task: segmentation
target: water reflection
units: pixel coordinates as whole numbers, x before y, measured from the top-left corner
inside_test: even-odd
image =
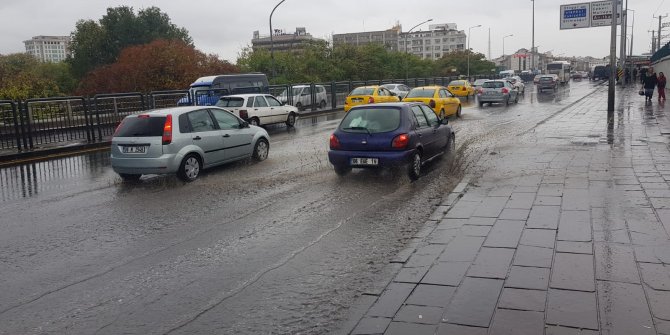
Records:
[[[73,184],[98,180],[108,170],[109,162],[109,152],[103,151],[84,155],[60,158],[46,161],[37,162],[15,166],[0,168],[0,202],[25,198],[29,198],[48,191],[61,191],[71,189]]]

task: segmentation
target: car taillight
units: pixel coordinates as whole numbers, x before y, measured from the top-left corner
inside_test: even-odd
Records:
[[[502,88],[502,93],[504,94],[508,94],[509,92],[510,91],[506,88]]]
[[[466,91],[466,87],[462,87],[462,91]]]
[[[171,114],[168,114],[165,121],[163,131],[162,139],[162,143],[163,145],[167,145],[171,143],[172,139],[172,118]]]
[[[246,120],[247,118],[248,120],[248,114],[247,110],[240,110],[239,113],[239,117]]]
[[[330,149],[338,149],[341,147],[338,138],[333,134],[331,134],[330,139]]]
[[[398,149],[403,149],[407,147],[409,143],[409,135],[407,134],[400,134],[393,139],[392,143],[392,147]]]
[[[478,91],[479,94],[482,94],[483,93],[483,89],[481,88],[479,88]]]
[[[369,97],[368,99],[368,103],[371,104],[375,102],[374,98],[373,97]]]
[[[431,99],[429,103],[429,105],[431,108],[435,108],[436,104],[434,100]]]
[[[116,137],[119,131],[125,120],[124,118],[118,125],[115,130],[113,136],[114,137]]]

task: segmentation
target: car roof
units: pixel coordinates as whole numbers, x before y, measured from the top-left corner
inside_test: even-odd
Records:
[[[428,86],[423,86],[412,88],[412,90],[417,89],[447,89],[444,86],[432,85]]]
[[[360,105],[355,106],[351,109],[360,108],[364,106],[367,108],[384,107],[401,107],[417,105],[424,105],[424,103],[422,102],[388,102],[384,103],[379,103]]]
[[[361,88],[377,88],[381,86],[378,85],[369,85],[365,86],[359,86],[354,88],[354,89]]]
[[[263,96],[268,96],[268,95],[272,96],[271,94],[263,93],[246,93],[244,94],[238,94],[222,96],[221,98],[239,97],[243,98],[247,98],[249,97],[262,95]]]

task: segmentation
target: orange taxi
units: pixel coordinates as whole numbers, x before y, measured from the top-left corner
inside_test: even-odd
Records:
[[[388,102],[398,102],[401,100],[385,87],[377,86],[364,86],[353,89],[349,94],[345,100],[344,111],[347,112],[354,106],[358,105]]]

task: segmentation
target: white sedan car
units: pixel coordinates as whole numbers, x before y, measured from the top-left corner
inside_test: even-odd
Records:
[[[511,82],[516,89],[519,94],[524,95],[525,93],[525,84],[524,84],[522,79],[518,76],[513,76],[506,78],[509,82]]]
[[[387,89],[393,93],[401,99],[405,98],[411,89],[407,86],[403,84],[385,84],[380,86],[383,87]]]
[[[257,126],[280,123],[284,123],[289,127],[294,126],[298,112],[298,108],[282,103],[270,94],[238,94],[236,95],[230,95],[221,97],[215,105],[230,111],[239,117],[253,125]]]

